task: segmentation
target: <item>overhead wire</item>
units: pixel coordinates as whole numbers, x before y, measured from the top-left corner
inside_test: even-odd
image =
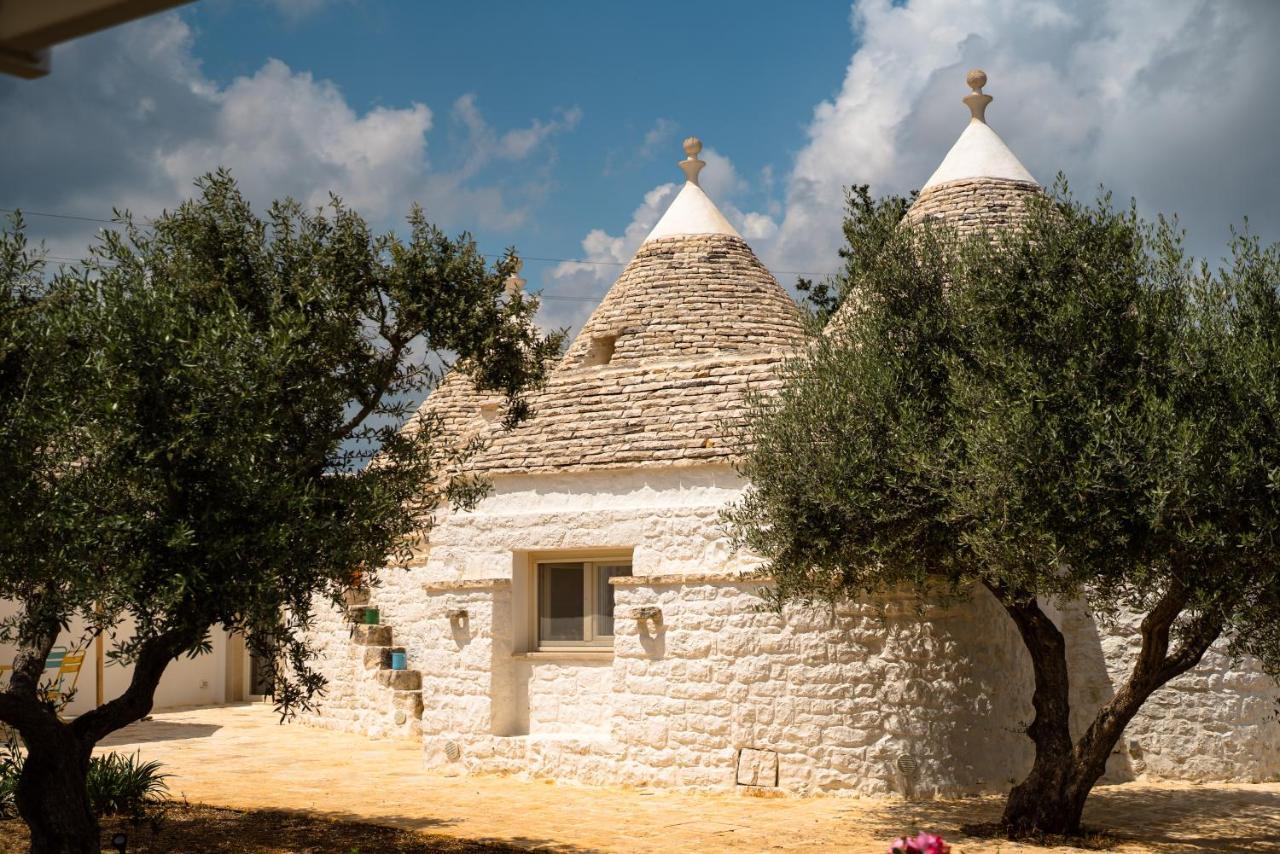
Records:
[[[521,261],[548,263],[569,263],[591,265],[625,267],[626,262],[573,258],[562,258],[520,255]],[[21,215],[56,219],[100,223],[113,226],[119,226],[118,221],[92,217],[28,210],[22,209]],[[598,302],[598,298],[566,295],[544,290],[538,294],[539,298],[562,301]],[[791,275],[821,277],[827,274],[808,271],[773,270],[774,275]],[[52,255],[45,255],[49,259],[71,263],[78,263],[81,259]],[[494,253],[480,252],[481,257],[492,258],[505,257],[505,253]],[[9,214],[19,213],[18,209],[0,208],[0,213]]]

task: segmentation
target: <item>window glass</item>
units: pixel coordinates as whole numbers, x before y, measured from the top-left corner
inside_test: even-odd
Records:
[[[597,612],[596,623],[596,634],[600,636],[614,636],[614,586],[609,583],[609,579],[620,576],[628,576],[632,575],[630,565],[608,565],[602,564],[597,566],[596,581],[596,594],[595,599]]]
[[[540,566],[539,593],[539,636],[542,641],[581,641],[585,640],[584,625],[584,604],[585,566],[581,563],[547,563]]]

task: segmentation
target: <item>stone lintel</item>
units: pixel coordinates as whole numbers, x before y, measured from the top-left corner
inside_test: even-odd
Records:
[[[678,585],[733,584],[768,584],[772,582],[772,577],[762,575],[724,572],[707,572],[709,573],[665,574],[614,577],[609,580],[611,584],[619,586],[655,586]]]
[[[510,588],[511,584],[511,578],[489,578],[487,579],[465,579],[445,581],[429,582],[423,584],[423,589],[428,592],[440,592],[489,589],[493,590]]]

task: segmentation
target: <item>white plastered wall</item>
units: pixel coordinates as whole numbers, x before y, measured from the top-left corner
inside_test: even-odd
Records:
[[[215,627],[210,634],[211,652],[192,658],[182,657],[169,665],[156,690],[153,709],[157,711],[181,707],[222,704],[236,698],[236,691],[228,687],[228,635],[222,628]],[[76,716],[95,707],[97,695],[97,642],[85,640],[85,624],[79,619],[72,621],[70,628],[59,636],[57,644],[71,649],[85,647],[86,654],[73,699],[64,712],[69,716]],[[102,693],[105,702],[122,694],[132,678],[132,666],[114,664],[106,655],[112,648],[112,641],[107,637],[103,646]],[[10,601],[0,601],[0,619],[19,613],[18,604]],[[0,663],[11,664],[16,650],[11,645],[0,645]],[[115,630],[120,637],[128,638],[133,623],[125,619]]]
[[[385,573],[373,599],[423,683],[421,733],[428,762],[600,783],[721,787],[734,785],[741,749],[777,754],[778,785],[794,791],[841,791],[865,794],[1000,791],[1026,771],[1032,752],[1020,729],[1030,718],[1031,667],[1011,622],[987,592],[922,610],[906,595],[825,609],[790,607],[781,615],[759,611],[759,582],[713,578],[754,568],[751,558],[732,552],[719,520],[722,507],[741,493],[742,481],[726,466],[498,477],[492,493],[474,512],[446,515],[431,536],[431,546],[409,570]],[[1280,773],[1280,726],[1268,715],[1280,693],[1249,661],[1233,665],[1214,652],[1204,666],[1160,692],[1131,727],[1108,769],[1110,780],[1143,774],[1191,779],[1260,779]],[[605,663],[527,659],[528,569],[533,556],[631,549],[635,576],[687,576],[686,581],[617,586],[615,655]],[[1101,628],[1076,606],[1053,612],[1069,639],[1077,730],[1114,689],[1134,651],[1132,627]],[[317,633],[331,685],[315,723],[383,735],[375,680],[349,664],[346,623],[335,614]],[[664,626],[652,634],[628,616],[637,607],[660,607]],[[461,609],[469,614],[464,626],[447,617]],[[448,758],[449,742],[461,750],[457,761]]]

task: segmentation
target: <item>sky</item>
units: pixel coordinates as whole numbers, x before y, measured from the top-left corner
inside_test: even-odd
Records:
[[[876,193],[903,193],[922,185],[967,123],[965,71],[980,66],[989,74],[987,120],[1042,184],[1063,171],[1078,195],[1091,198],[1103,184],[1122,202],[1134,197],[1144,214],[1178,213],[1194,253],[1217,259],[1244,216],[1267,243],[1280,238],[1280,3],[1269,0],[858,0],[650,2],[393,2],[389,0],[203,0],[54,48],[51,75],[34,81],[0,77],[0,208],[28,211],[28,231],[56,259],[81,257],[115,207],[150,217],[189,196],[196,176],[226,165],[257,207],[286,195],[317,205],[335,191],[380,230],[397,230],[415,201],[447,232],[471,232],[485,253],[517,247],[530,289],[544,293],[543,324],[576,328],[599,300],[678,190],[682,138],[695,134],[704,141],[702,185],[784,285],[837,268],[844,187],[868,182]]]

